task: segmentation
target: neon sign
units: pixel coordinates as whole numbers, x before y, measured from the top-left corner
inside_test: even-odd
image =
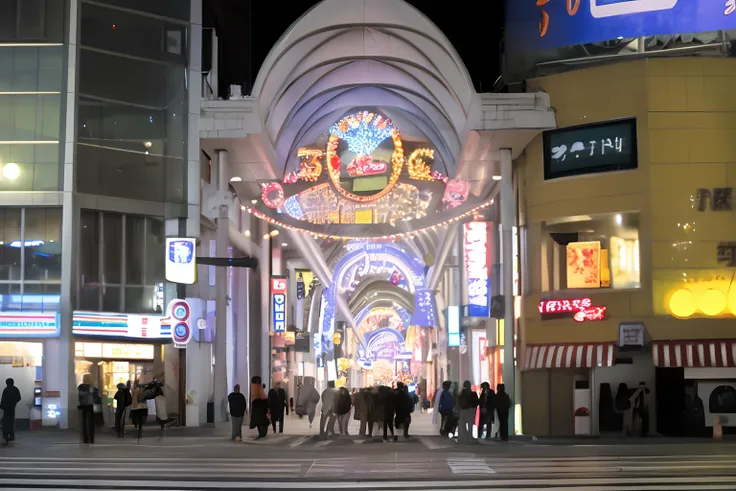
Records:
[[[466,275],[468,283],[468,317],[490,317],[490,312],[491,289],[489,276],[490,260],[490,246],[488,238],[488,222],[473,222],[464,224],[464,248]]]
[[[581,298],[579,299],[551,300],[544,300],[539,303],[538,309],[543,319],[562,317],[566,317],[566,314],[573,314],[573,318],[576,322],[595,321],[599,321],[604,319],[607,307],[603,306],[593,306],[591,298]]]
[[[272,332],[277,333],[281,333],[286,332],[286,318],[287,282],[285,278],[279,277],[271,277],[272,320]]]

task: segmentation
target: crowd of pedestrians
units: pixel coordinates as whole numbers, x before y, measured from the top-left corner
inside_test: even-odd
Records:
[[[486,381],[481,385],[479,394],[466,380],[459,391],[450,381],[444,382],[431,399],[425,397],[421,404],[416,392],[411,392],[405,384],[398,382],[395,387],[377,386],[350,391],[345,387],[336,388],[332,380],[321,394],[316,390],[314,377],[305,377],[294,398],[289,399],[278,381],[267,394],[259,376],[251,380],[250,401],[248,405],[238,385],[228,398],[232,423],[232,440],[242,441],[242,430],[245,414],[250,410],[250,429],[257,429],[257,439],[266,438],[270,425],[275,433],[283,433],[285,417],[291,409],[299,419],[306,418],[312,429],[320,401],[319,436],[349,435],[350,416],[359,423],[359,436],[373,437],[375,428],[385,441],[396,441],[398,432],[402,432],[404,438],[409,439],[413,413],[418,406],[423,411],[433,408],[433,423],[439,427],[440,435],[455,438],[458,443],[469,444],[474,438],[473,431],[477,421],[477,434],[479,438],[508,440],[508,419],[512,404],[503,384],[499,384],[496,393]]]

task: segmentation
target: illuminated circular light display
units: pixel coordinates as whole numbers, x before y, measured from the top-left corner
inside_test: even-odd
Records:
[[[670,312],[676,317],[685,318],[692,316],[697,311],[697,303],[695,297],[691,291],[686,289],[680,289],[673,293],[668,302]]]
[[[398,181],[404,164],[404,155],[403,144],[398,130],[389,119],[368,111],[363,111],[345,117],[330,128],[330,134],[326,149],[326,158],[328,173],[335,188],[343,197],[358,202],[369,202],[374,201],[388,194],[394,187]],[[338,151],[340,141],[346,141],[350,151],[356,154],[356,162],[360,163],[365,162],[367,166],[373,163],[371,156],[378,146],[389,137],[393,140],[394,149],[391,160],[392,168],[388,183],[382,190],[373,195],[367,196],[354,194],[344,189],[340,181],[342,164]],[[352,166],[363,168],[364,166],[351,163]]]
[[[434,159],[434,150],[426,148],[419,148],[412,152],[407,162],[407,167],[409,174],[412,179],[427,180],[427,181],[436,180],[436,178],[433,174],[430,165],[423,158]]]
[[[280,183],[276,182],[261,183],[262,195],[262,202],[268,207],[272,209],[277,209],[284,203],[284,192]]]
[[[698,303],[698,307],[705,315],[714,316],[721,314],[726,308],[727,301],[725,295],[719,291],[714,289],[710,289],[702,294]]]

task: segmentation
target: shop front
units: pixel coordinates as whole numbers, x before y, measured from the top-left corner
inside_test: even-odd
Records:
[[[178,388],[179,371],[166,368],[173,361],[166,358],[167,351],[173,356],[177,351],[169,351],[165,348],[172,345],[172,320],[170,316],[74,311],[73,316],[73,332],[75,339],[74,364],[77,383],[81,383],[84,374],[89,374],[93,382],[99,387],[103,401],[103,416],[106,424],[112,425],[115,406],[114,396],[119,383],[144,384],[157,380],[163,382],[166,388]],[[174,362],[178,367],[178,356]]]
[[[16,424],[18,429],[35,429],[41,426],[42,415],[44,341],[59,337],[59,318],[57,312],[1,312],[0,317],[0,380],[4,383],[5,379],[12,378],[20,391],[22,399],[16,409]]]

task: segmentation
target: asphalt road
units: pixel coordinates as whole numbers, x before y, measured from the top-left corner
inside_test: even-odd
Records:
[[[667,490],[736,489],[736,445],[729,443],[692,442],[653,440],[606,441],[602,440],[540,441],[519,440],[511,443],[458,445],[448,439],[432,436],[418,437],[409,441],[385,442],[357,437],[322,438],[306,435],[271,435],[264,441],[233,442],[207,432],[191,435],[173,432],[161,440],[149,433],[139,442],[133,438],[117,439],[107,435],[100,436],[93,447],[80,444],[76,435],[69,433],[19,433],[17,442],[6,448],[0,448],[0,489],[132,489],[139,490],[272,489],[389,490],[393,489],[450,490],[558,489],[563,490]]]

